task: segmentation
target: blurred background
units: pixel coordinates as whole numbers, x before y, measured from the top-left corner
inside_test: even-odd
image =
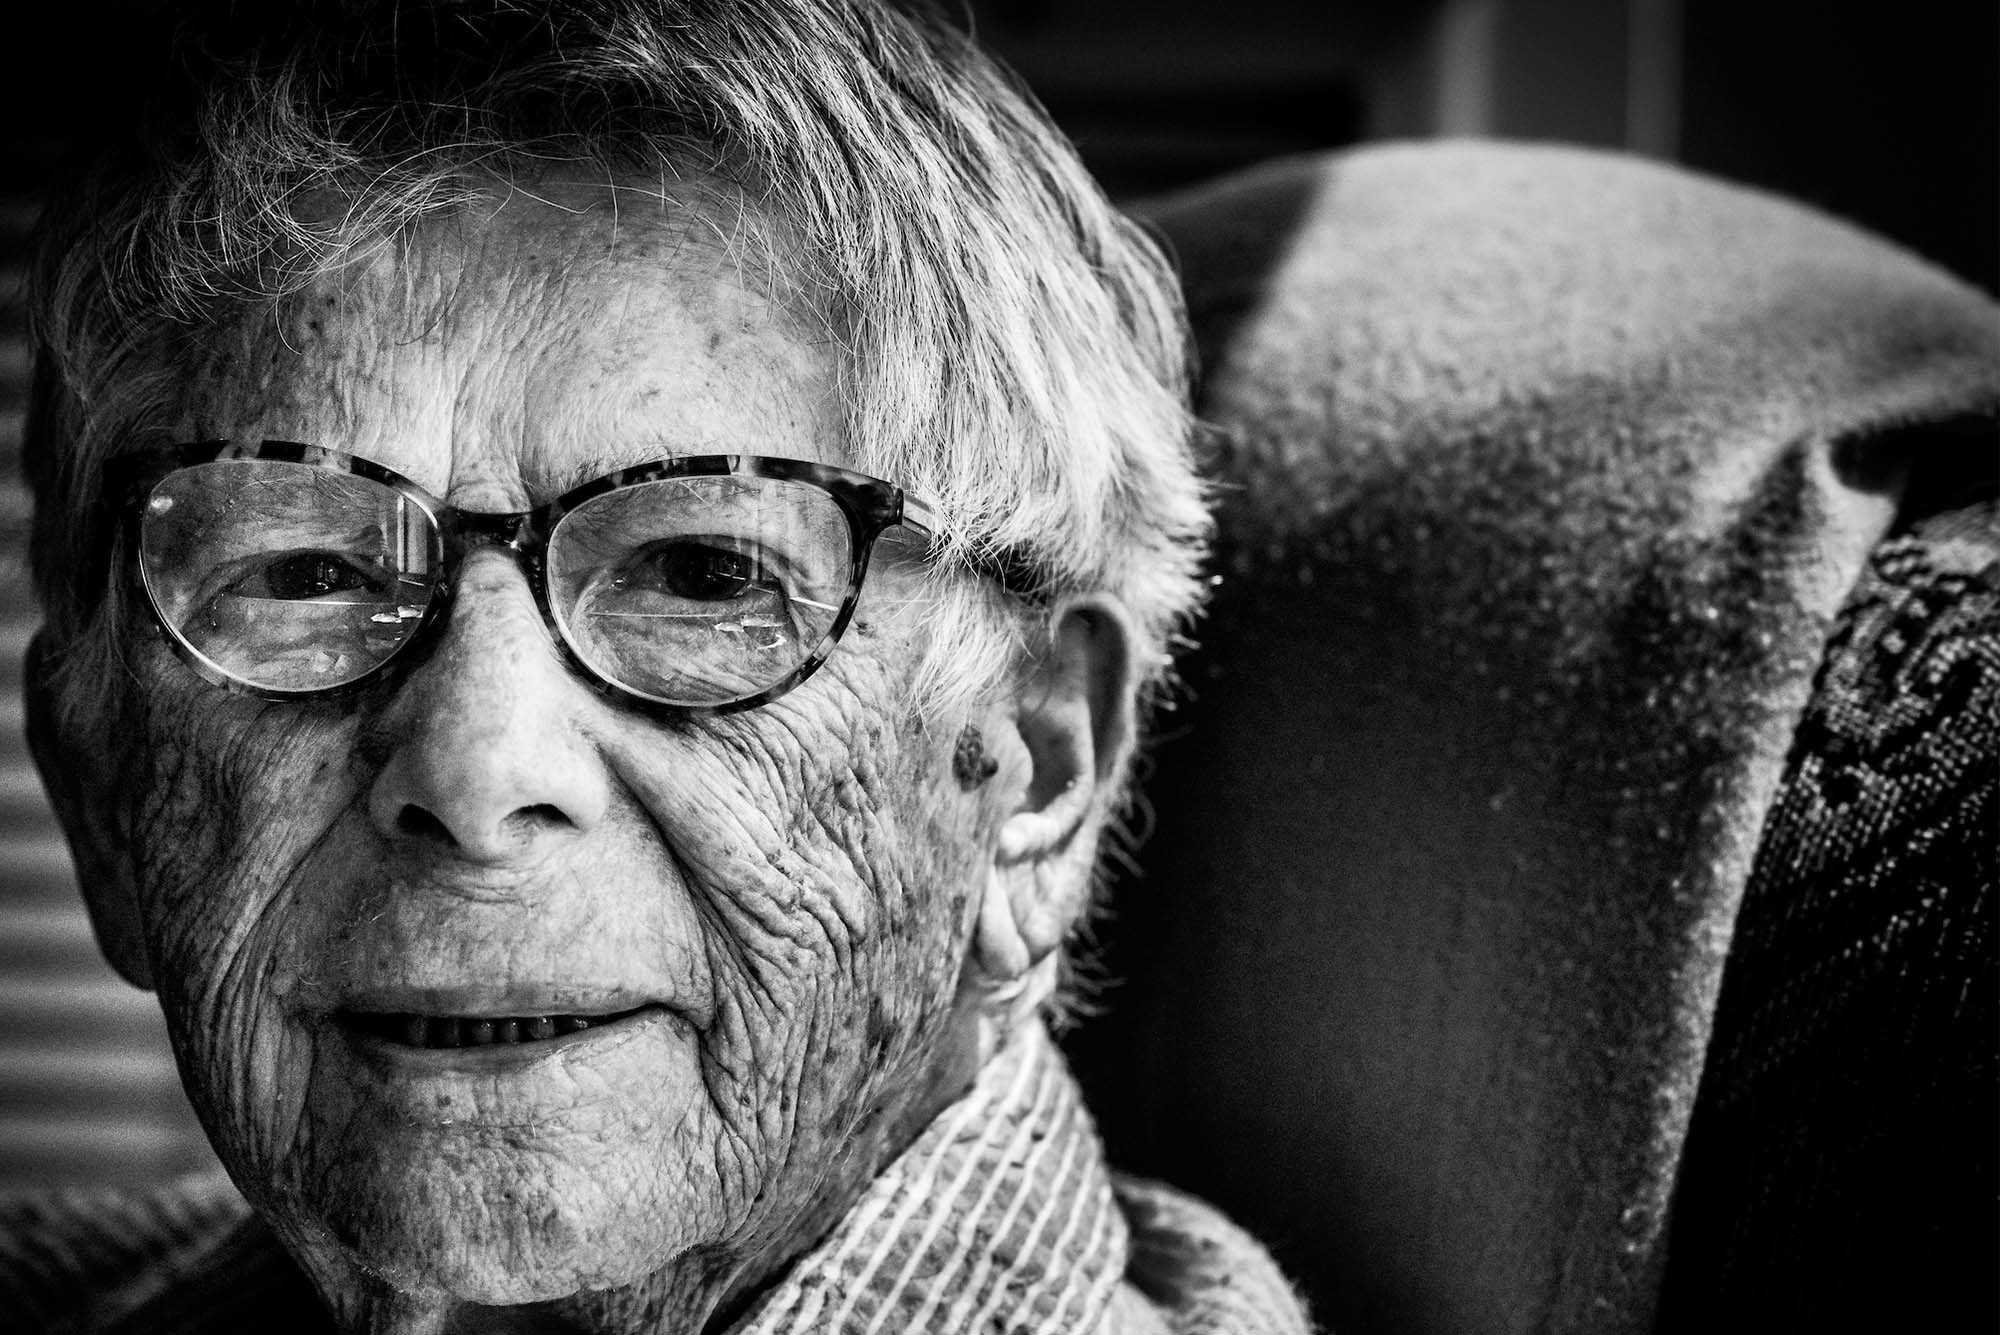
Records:
[[[1645,154],[1799,197],[1888,235],[1989,290],[2000,287],[2000,6],[1671,0],[1410,0],[1406,4],[1324,0],[979,0],[966,6],[982,39],[1021,72],[1116,199],[1142,198],[1281,154],[1330,150],[1371,140],[1455,135],[1559,140]],[[20,558],[28,511],[16,458],[29,364],[19,285],[41,194],[66,150],[104,110],[122,8],[79,1],[0,44],[5,137],[0,149],[0,1186],[141,1183],[203,1166],[208,1151],[183,1102],[153,1000],[120,982],[99,957],[22,737],[21,658],[35,622]]]

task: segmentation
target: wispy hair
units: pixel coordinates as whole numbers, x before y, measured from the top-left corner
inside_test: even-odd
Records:
[[[1033,629],[1033,606],[1072,592],[1110,591],[1136,618],[1149,691],[1166,681],[1171,650],[1199,605],[1208,516],[1191,455],[1186,331],[1176,281],[1156,244],[1110,205],[1033,99],[930,4],[834,0],[324,0],[264,7],[220,4],[182,19],[126,139],[105,149],[45,216],[33,324],[38,363],[26,435],[26,468],[37,497],[34,573],[71,708],[110,717],[117,681],[118,578],[106,578],[113,527],[98,485],[104,459],[159,431],[200,331],[301,291],[338,267],[495,188],[559,172],[658,184],[662,196],[767,225],[737,228],[795,300],[821,313],[838,342],[849,443],[858,467],[933,497],[944,520],[921,701],[936,708],[995,685]],[[1009,600],[966,571],[1014,570],[1035,596]]]

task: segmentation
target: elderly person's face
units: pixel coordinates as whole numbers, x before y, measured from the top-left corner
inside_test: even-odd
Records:
[[[513,554],[478,546],[463,561],[450,619],[427,656],[354,697],[282,704],[221,691],[133,621],[137,732],[96,762],[122,777],[116,792],[69,800],[71,821],[128,856],[129,879],[90,886],[119,964],[159,986],[190,1089],[232,1173],[343,1305],[381,1278],[419,1306],[452,1297],[507,1304],[626,1286],[698,1313],[808,1240],[970,1073],[980,1018],[967,977],[1007,978],[1053,948],[1083,892],[1100,785],[1126,743],[1131,686],[1121,618],[1102,602],[1059,612],[1053,650],[971,711],[921,721],[909,704],[925,631],[921,543],[879,548],[853,627],[817,676],[768,705],[721,717],[659,718],[597,690],[560,657]],[[518,511],[617,467],[683,453],[773,455],[850,466],[834,347],[742,271],[720,229],[578,185],[495,198],[202,343],[172,425],[183,438],[286,439],[327,445],[391,468],[463,510]],[[475,1023],[511,1020],[520,1042],[470,1046]],[[388,1016],[429,1017],[421,1032],[431,1048],[399,1039]],[[968,723],[997,767],[967,761]]]

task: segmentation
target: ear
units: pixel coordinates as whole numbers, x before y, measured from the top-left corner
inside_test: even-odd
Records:
[[[1011,778],[1005,797],[1013,808],[1000,825],[975,932],[975,958],[991,981],[1018,980],[1058,949],[1088,905],[1096,856],[1098,828],[1135,743],[1137,671],[1134,659],[1135,636],[1128,613],[1114,597],[1096,595],[1065,600],[1052,612],[1047,655],[1030,672],[1013,704],[1013,723],[1028,763]]]
[[[131,863],[112,780],[122,769],[104,741],[66,736],[52,683],[45,632],[38,632],[30,644],[25,667],[26,741],[69,843],[80,884],[100,947],[109,963],[129,982],[145,990],[152,987]]]

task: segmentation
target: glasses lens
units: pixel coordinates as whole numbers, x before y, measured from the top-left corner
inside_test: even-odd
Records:
[[[658,703],[707,707],[741,701],[776,686],[805,664],[827,640],[850,592],[854,543],[846,515],[827,492],[802,482],[742,475],[677,478],[638,484],[594,497],[563,517],[549,539],[548,578],[558,624],[573,649],[593,670],[624,688]]]
[[[281,461],[237,459],[204,463],[170,473],[149,493],[140,527],[140,562],[147,590],[166,625],[185,647],[226,677],[261,689],[285,692],[327,690],[352,682],[385,662],[415,633],[433,593],[432,577],[443,556],[435,523],[423,507],[390,486],[334,469]]]

